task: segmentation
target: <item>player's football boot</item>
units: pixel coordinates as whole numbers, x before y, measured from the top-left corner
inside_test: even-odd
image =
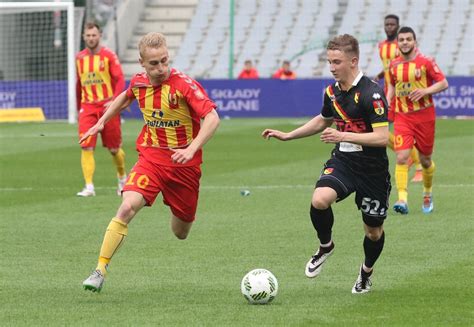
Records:
[[[95,191],[96,190],[85,187],[82,191],[78,192],[76,195],[80,197],[92,197],[96,195]]]
[[[411,180],[411,182],[415,183],[422,182],[423,180],[422,170],[421,169],[417,169],[415,172],[415,174]]]
[[[331,246],[331,247],[328,248],[327,253],[323,248],[319,247],[319,248],[316,252],[311,258],[306,265],[305,273],[307,277],[312,278],[313,278],[320,274],[323,265],[327,259],[327,258],[333,254],[334,250],[334,241]]]
[[[394,211],[399,213],[403,215],[405,215],[409,212],[407,203],[403,201],[397,201],[393,207]]]
[[[122,192],[125,185],[127,179],[125,175],[123,178],[118,178],[118,183],[117,194],[118,196],[122,196]]]
[[[361,294],[369,292],[371,288],[372,284],[370,277],[372,274],[372,272],[368,274],[362,272],[362,268],[361,266],[358,277],[352,289],[352,293],[355,294]]]
[[[96,269],[83,283],[83,286],[85,290],[89,290],[93,292],[100,292],[103,286],[105,279],[103,275],[100,270]]]
[[[433,202],[433,198],[431,193],[425,193],[423,198],[423,202],[422,209],[423,213],[428,214],[432,212],[434,208]]]

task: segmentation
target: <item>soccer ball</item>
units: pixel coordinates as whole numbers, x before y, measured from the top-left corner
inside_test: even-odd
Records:
[[[277,294],[278,290],[278,282],[275,276],[269,271],[265,269],[254,269],[246,274],[243,278],[241,284],[241,291],[245,298],[252,304],[265,304],[270,303],[274,299]]]

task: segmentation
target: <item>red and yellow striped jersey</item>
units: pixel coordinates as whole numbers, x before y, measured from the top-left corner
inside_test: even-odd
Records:
[[[125,84],[123,73],[118,59],[115,53],[106,47],[102,47],[97,54],[92,54],[89,49],[85,49],[78,53],[76,57],[76,65],[77,75],[76,92],[78,107],[82,104],[94,104],[101,105],[117,96],[123,91]]]
[[[168,79],[159,85],[152,85],[145,72],[137,74],[132,78],[126,93],[129,98],[137,100],[145,122],[144,126],[136,142],[138,151],[150,161],[163,165],[172,166],[184,166],[181,164],[174,164],[170,158],[173,152],[169,149],[178,148],[183,148],[189,145],[199,132],[200,128],[200,120],[217,107],[209,98],[200,84],[186,75],[173,68]],[[200,149],[186,166],[199,165],[202,161],[202,153]]]
[[[434,108],[434,103],[431,95],[427,95],[418,101],[411,101],[408,97],[410,93],[414,90],[428,87],[437,82],[441,81],[446,78],[443,73],[436,64],[433,58],[427,57],[418,52],[414,59],[405,62],[401,56],[393,60],[390,65],[390,83],[395,87],[395,112],[402,113],[417,111],[429,108]]]
[[[384,71],[384,90],[387,94],[388,84],[390,82],[389,67],[392,60],[399,56],[398,44],[396,39],[391,41],[387,39],[378,43],[379,51],[379,55],[381,59]]]

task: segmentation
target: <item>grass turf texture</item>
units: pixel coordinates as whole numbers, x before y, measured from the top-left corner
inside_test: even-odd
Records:
[[[319,277],[310,280],[304,276],[304,266],[318,244],[309,217],[309,208],[313,185],[332,147],[323,144],[315,137],[289,142],[265,141],[259,135],[267,127],[290,130],[305,120],[277,119],[249,120],[224,120],[214,139],[206,146],[197,221],[187,241],[176,240],[169,229],[169,211],[158,198],[153,208],[144,208],[130,226],[128,239],[113,260],[109,275],[101,294],[85,293],[81,284],[94,267],[105,229],[121,201],[115,194],[116,180],[110,154],[103,148],[97,148],[95,181],[97,196],[93,198],[79,198],[74,195],[83,185],[75,126],[59,123],[27,124],[1,124],[0,129],[0,201],[1,207],[0,232],[0,325],[79,325],[248,326],[383,325],[424,326],[473,325],[472,257],[474,170],[474,121],[438,120],[434,160],[437,165],[434,189],[435,212],[429,216],[421,213],[421,184],[409,184],[410,215],[398,216],[391,210],[387,221],[385,249],[375,268],[373,291],[366,295],[352,295],[351,290],[363,258],[361,217],[351,197],[334,206],[336,250]],[[279,294],[270,306],[249,306],[240,293],[240,279],[253,268],[267,268],[275,274],[280,284]],[[123,127],[127,169],[136,161],[134,140],[142,123],[128,120]],[[240,196],[241,189],[250,189],[250,196]],[[394,186],[390,204],[396,201],[396,190]],[[392,173],[394,155],[390,152]]]

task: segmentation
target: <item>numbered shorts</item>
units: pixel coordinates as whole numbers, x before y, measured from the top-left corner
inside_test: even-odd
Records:
[[[318,181],[317,180],[316,187],[329,187],[335,190],[338,197],[337,202],[341,201],[354,192],[355,192],[355,202],[359,210],[361,210],[363,219],[366,224],[372,227],[377,227],[382,225],[385,218],[386,218],[389,205],[388,201],[391,189],[390,176],[387,166],[386,171],[371,173],[360,172],[353,170],[337,158],[332,158],[326,162]]]
[[[140,156],[139,159],[129,174],[126,184],[123,191],[134,191],[143,195],[147,206],[151,206],[160,192],[162,193],[164,204],[170,207],[173,215],[186,222],[190,222],[194,221],[197,208],[201,171],[199,166],[179,167],[175,167],[163,166],[152,163]]]
[[[394,124],[394,151],[410,149],[415,146],[421,154],[427,155],[431,155],[433,151],[435,134],[435,125],[436,121],[434,116],[428,112],[426,113],[396,114]]]
[[[106,123],[102,132],[100,133],[103,146],[110,149],[116,149],[120,148],[122,144],[120,115],[116,115]],[[82,107],[79,113],[78,121],[79,129],[79,137],[80,137],[99,121],[103,114],[103,106],[82,105]],[[97,141],[97,135],[87,138],[81,145],[82,148],[95,148]]]

